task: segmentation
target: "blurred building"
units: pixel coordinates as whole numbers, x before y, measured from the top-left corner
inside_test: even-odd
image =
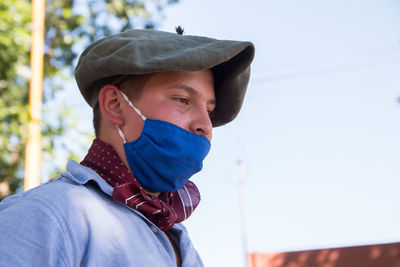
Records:
[[[400,243],[392,243],[388,244],[382,244],[348,247],[325,249],[290,252],[270,253],[259,253],[257,252],[249,254],[248,263],[248,267],[400,267]]]

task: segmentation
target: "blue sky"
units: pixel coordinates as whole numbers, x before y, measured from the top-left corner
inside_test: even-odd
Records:
[[[234,122],[214,130],[212,149],[205,163],[204,170],[192,179],[198,186],[202,195],[200,206],[186,223],[195,246],[201,255],[206,266],[243,266],[242,227],[238,180],[239,174],[238,160],[244,163],[245,228],[248,251],[272,252],[392,242],[400,241],[400,214],[398,206],[400,199],[399,160],[400,142],[400,105],[397,100],[400,95],[400,2],[395,0],[365,1],[347,0],[325,1],[309,0],[261,1],[181,0],[179,4],[167,8],[165,20],[160,29],[171,31],[178,25],[183,25],[186,34],[201,35],[223,39],[249,40],[255,43],[256,50],[251,79],[242,111]],[[75,86],[71,86],[58,95],[60,101],[72,95],[82,120],[77,128],[91,134],[91,124],[86,123],[91,113]],[[73,142],[82,142],[82,136],[75,134],[69,137]],[[61,160],[53,164],[64,165],[65,161]]]

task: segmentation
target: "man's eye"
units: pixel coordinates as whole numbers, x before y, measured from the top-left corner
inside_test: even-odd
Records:
[[[189,100],[186,98],[176,98],[176,102],[177,101],[182,104],[188,105],[189,104]]]
[[[215,113],[214,111],[216,110],[208,110],[209,117],[212,118],[214,117]]]

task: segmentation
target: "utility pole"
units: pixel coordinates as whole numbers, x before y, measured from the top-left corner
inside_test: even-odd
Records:
[[[241,221],[242,246],[244,259],[244,266],[247,267],[248,265],[248,260],[247,241],[246,220],[246,212],[244,183],[245,181],[244,163],[240,160],[238,160],[237,163],[238,167],[239,181],[239,199],[240,203]]]
[[[31,68],[30,89],[29,96],[29,111],[30,119],[28,129],[28,140],[25,152],[25,167],[24,190],[28,190],[39,185],[40,185],[41,146],[41,132],[40,128],[42,97],[43,73],[44,32],[45,8],[45,0],[32,0],[32,18],[31,51],[31,60],[30,64]]]

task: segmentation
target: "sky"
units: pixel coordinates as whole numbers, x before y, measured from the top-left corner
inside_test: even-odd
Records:
[[[192,178],[200,190],[203,199],[196,211],[185,223],[194,244],[203,259],[205,266],[244,266],[244,252],[276,252],[394,242],[400,242],[400,182],[399,178],[400,124],[400,2],[395,0],[345,0],[328,1],[306,0],[262,1],[183,0],[166,9],[162,30],[174,31],[175,26],[182,25],[186,34],[236,40],[252,41],[256,48],[251,77],[243,107],[237,119],[225,126],[214,129],[211,152],[205,161],[203,171]],[[83,101],[76,88],[69,88],[60,98],[73,94],[81,117],[91,117],[90,110]],[[93,131],[87,123],[78,127],[82,130]],[[239,187],[239,176],[245,180],[243,186]]]
[[[244,266],[242,237],[244,232],[248,251],[268,252],[287,251],[393,242],[400,242],[400,191],[399,168],[400,104],[396,101],[400,95],[400,1],[293,1],[250,1],[182,0],[179,4],[169,7],[161,29],[171,31],[178,25],[184,26],[186,34],[201,35],[222,39],[252,41],[256,48],[250,83],[241,113],[235,121],[228,125],[214,130],[212,150],[205,162],[204,170],[192,179],[198,186],[202,195],[202,203],[186,224],[195,246],[203,258],[205,266]],[[238,161],[244,162],[244,212],[241,208],[239,182],[240,172]]]

